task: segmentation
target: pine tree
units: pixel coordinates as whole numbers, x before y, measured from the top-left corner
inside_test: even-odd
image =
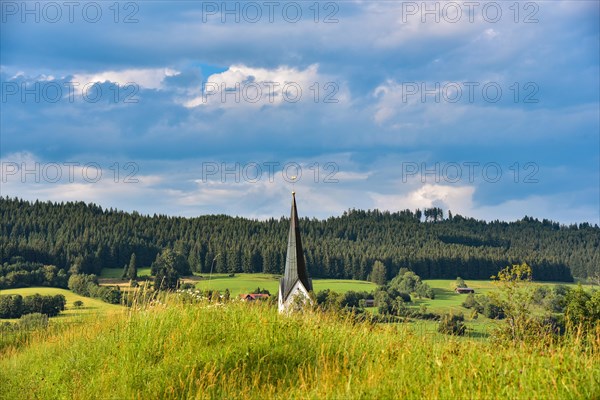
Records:
[[[371,273],[371,282],[373,282],[379,285],[383,285],[385,284],[387,279],[386,276],[387,273],[385,265],[380,261],[378,260],[379,261],[375,261],[372,272]]]
[[[130,280],[136,280],[137,278],[136,254],[134,253],[133,252],[130,258],[129,264],[127,272],[127,278]]]

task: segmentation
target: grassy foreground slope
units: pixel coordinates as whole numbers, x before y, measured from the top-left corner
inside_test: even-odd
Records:
[[[591,346],[562,345],[523,347],[501,347],[487,343],[442,336],[416,334],[409,324],[383,325],[356,324],[332,315],[310,314],[285,317],[263,304],[234,303],[225,306],[169,305],[123,314],[110,315],[89,324],[71,326],[57,337],[51,336],[0,360],[0,398],[108,398],[136,398],[151,399],[174,398],[349,398],[593,398],[599,394],[600,371],[597,367],[598,349]]]

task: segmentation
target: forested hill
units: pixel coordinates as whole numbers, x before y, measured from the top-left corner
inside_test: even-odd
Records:
[[[534,279],[568,281],[575,277],[585,278],[600,271],[600,228],[586,224],[563,226],[551,221],[526,218],[516,222],[485,222],[458,216],[442,219],[439,208],[413,212],[347,211],[342,217],[332,217],[326,220],[302,219],[301,227],[309,273],[314,277],[367,279],[375,259],[386,264],[388,277],[393,277],[401,267],[408,267],[424,278],[444,278],[487,279],[510,263],[526,262],[533,267]],[[214,263],[214,272],[254,272],[281,273],[284,267],[288,222],[285,218],[260,221],[221,215],[192,218],[143,215],[103,209],[94,204],[74,203],[29,202],[17,199],[0,198],[0,237],[1,259],[0,278],[17,269],[16,264],[27,266],[39,263],[55,265],[62,275],[76,272],[99,273],[102,267],[123,267],[135,252],[138,265],[149,266],[160,250],[170,247],[186,256],[193,270],[207,273]]]

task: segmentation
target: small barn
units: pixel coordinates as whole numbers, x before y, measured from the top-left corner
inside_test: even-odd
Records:
[[[475,293],[475,291],[473,288],[465,287],[457,287],[455,290],[456,293],[463,294]]]

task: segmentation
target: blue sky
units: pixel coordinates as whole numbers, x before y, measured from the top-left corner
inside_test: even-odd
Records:
[[[474,218],[516,220],[526,215],[560,221],[600,223],[600,195],[599,2],[571,1],[535,2],[478,2],[472,7],[463,2],[340,1],[335,2],[210,2],[174,1],[104,2],[49,3],[1,1],[0,70],[0,156],[2,164],[2,195],[54,201],[81,200],[119,209],[187,216],[220,213],[257,218],[277,217],[288,214],[290,190],[296,189],[301,214],[324,218],[351,208],[400,210],[435,206]]]

